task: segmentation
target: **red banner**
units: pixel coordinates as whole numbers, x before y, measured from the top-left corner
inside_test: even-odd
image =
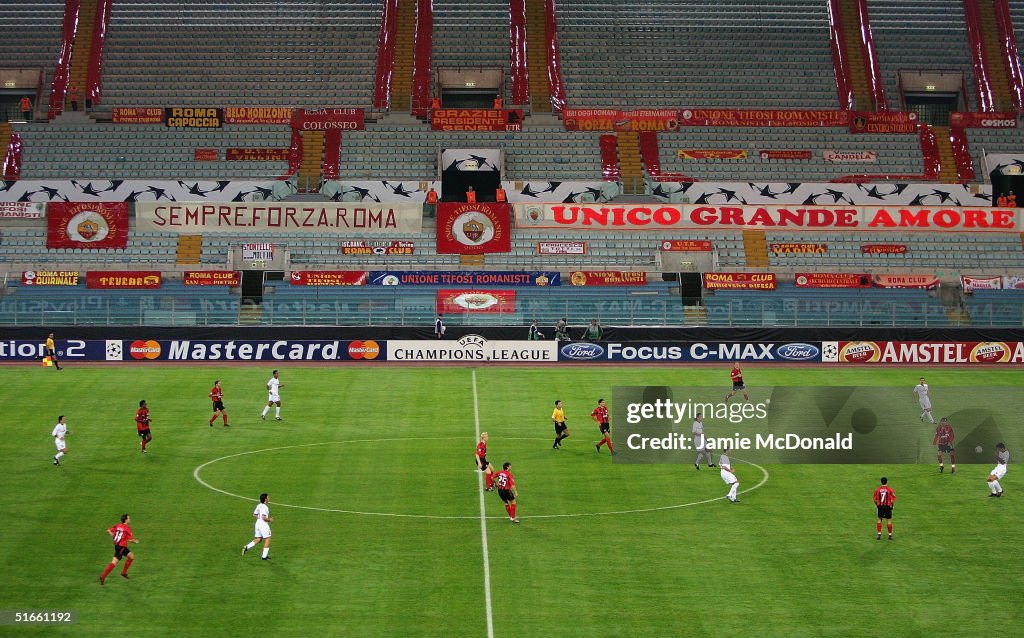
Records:
[[[543,255],[583,255],[587,254],[587,243],[584,241],[543,241],[537,243],[537,253]]]
[[[984,113],[962,112],[955,112],[950,115],[950,122],[951,126],[959,126],[963,128],[992,128],[996,129],[1017,128],[1018,122],[1016,114],[1011,112],[1007,113]]]
[[[762,109],[746,110],[723,109],[682,109],[678,123],[683,126],[767,127],[844,127],[850,124],[849,111],[813,110]]]
[[[748,158],[748,151],[740,149],[682,149],[677,151],[677,155],[679,159],[715,159],[738,160],[743,160]]]
[[[293,109],[289,107],[225,107],[224,112],[224,123],[229,124],[290,124],[293,117]]]
[[[431,128],[435,130],[500,131],[520,131],[523,119],[523,110],[483,109],[439,109],[431,111]]]
[[[914,112],[853,112],[850,121],[850,133],[893,134],[903,133],[908,134],[917,132],[918,115]]]
[[[943,342],[839,341],[838,346],[838,362],[860,364],[871,363],[894,364],[1016,364],[1024,363],[1024,342]]]
[[[975,290],[983,289],[988,290],[997,290],[1003,288],[1003,278],[1000,276],[986,276],[978,277],[961,275],[961,281],[963,289],[965,293],[971,293]]]
[[[634,131],[638,132],[651,131],[673,131],[679,128],[678,111],[671,109],[620,110],[615,109],[563,109],[563,121],[565,130],[603,131]]]
[[[646,272],[640,271],[572,271],[570,275],[570,285],[575,286],[643,286],[647,284]]]
[[[159,289],[161,285],[161,273],[157,271],[91,271],[86,273],[86,287],[92,289]]]
[[[89,249],[126,248],[128,232],[128,206],[127,202],[111,203],[62,203],[52,202],[47,204],[47,248],[52,249],[82,248]]]
[[[511,230],[510,209],[508,203],[487,203],[471,204],[442,202],[437,205],[437,254],[475,254],[511,252]]]
[[[164,109],[160,107],[113,107],[112,112],[112,119],[113,123],[127,123],[134,124],[157,123],[163,123],[164,119]]]
[[[404,241],[380,241],[366,240],[364,241],[345,241],[341,242],[341,254],[348,255],[412,255],[415,251],[415,246],[414,242]]]
[[[871,277],[867,274],[843,273],[796,273],[794,277],[794,285],[798,288],[871,288]]]
[[[775,273],[703,273],[702,277],[704,288],[710,290],[775,290],[777,286],[777,279]]]
[[[21,284],[27,286],[77,286],[80,278],[80,271],[24,271],[22,274]]]
[[[565,130],[600,131],[616,131],[615,126],[620,117],[621,111],[614,109],[575,109],[567,108],[562,111]]]
[[[289,148],[228,148],[226,151],[226,161],[277,161],[284,162],[288,161],[290,150]]]
[[[865,244],[861,246],[861,254],[905,254],[909,248],[905,245],[901,244]]]
[[[334,108],[315,110],[300,109],[296,109],[293,120],[293,127],[299,130],[308,131],[339,130],[364,130],[364,116],[363,109],[355,108]]]
[[[198,148],[194,150],[194,157],[195,161],[217,161],[219,157],[219,153],[217,149],[203,148]]]
[[[881,288],[903,288],[926,289],[933,289],[939,286],[939,281],[936,275],[879,275],[873,275],[873,286]]]
[[[667,252],[711,252],[714,246],[710,240],[665,240],[661,242],[660,250]]]
[[[222,285],[236,287],[241,285],[241,274],[239,271],[227,270],[208,270],[206,271],[187,271],[183,273],[183,281],[184,285],[208,286],[211,285]]]
[[[343,286],[366,285],[369,275],[368,271],[292,271],[290,277],[290,285],[309,286]]]
[[[823,254],[827,252],[827,244],[821,243],[771,243],[769,246],[772,253],[776,255],[791,254]]]
[[[812,157],[812,151],[808,150],[760,150],[759,155],[762,160],[810,160]]]
[[[448,290],[442,289],[437,291],[436,302],[436,311],[440,314],[460,314],[465,312],[484,313],[515,313],[515,306],[516,290]]]

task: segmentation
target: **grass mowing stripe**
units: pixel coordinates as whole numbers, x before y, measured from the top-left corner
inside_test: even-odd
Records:
[[[482,547],[484,574],[486,619],[487,623],[487,632],[488,638],[493,638],[494,634],[493,623],[492,603],[488,541],[487,536],[487,519],[485,507],[485,497],[483,473],[478,471],[478,480]],[[473,405],[474,411],[474,419],[476,440],[480,441],[480,426],[478,392],[475,368],[472,372]]]

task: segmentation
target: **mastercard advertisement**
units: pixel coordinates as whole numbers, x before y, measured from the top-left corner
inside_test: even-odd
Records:
[[[1024,342],[1010,341],[966,342],[915,342],[893,341],[842,341],[823,344],[823,361],[850,364],[957,364],[961,365],[982,364],[1024,364]]]

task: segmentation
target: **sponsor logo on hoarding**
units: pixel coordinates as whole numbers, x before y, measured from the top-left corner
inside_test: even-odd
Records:
[[[779,346],[775,351],[775,355],[781,359],[791,361],[805,361],[817,359],[821,351],[818,347],[811,344],[803,343],[792,343]]]
[[[842,347],[839,354],[839,360],[844,362],[855,363],[866,363],[877,362],[881,354],[879,346],[874,342],[851,342]]]
[[[566,345],[561,348],[561,352],[564,357],[574,360],[592,360],[603,356],[605,352],[604,348],[600,345],[588,343],[572,343]]]
[[[157,359],[160,355],[162,350],[160,345],[157,341],[151,340],[134,340],[129,348],[129,353],[131,357],[138,360],[147,359]]]
[[[1013,353],[1009,346],[1003,342],[983,342],[975,345],[970,354],[970,361],[980,363],[1003,363],[1009,361]]]
[[[375,340],[367,340],[365,341],[357,340],[350,343],[348,349],[349,356],[354,360],[362,360],[360,359],[371,360],[376,359],[380,354],[380,346]]]

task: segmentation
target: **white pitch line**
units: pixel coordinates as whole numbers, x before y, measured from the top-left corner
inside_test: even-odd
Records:
[[[483,472],[477,472],[478,480],[480,515],[485,593],[485,600],[487,631],[488,638],[494,638],[491,585],[487,528],[487,519],[485,505],[485,494]],[[476,441],[481,439],[476,369],[472,369],[473,404]]]

